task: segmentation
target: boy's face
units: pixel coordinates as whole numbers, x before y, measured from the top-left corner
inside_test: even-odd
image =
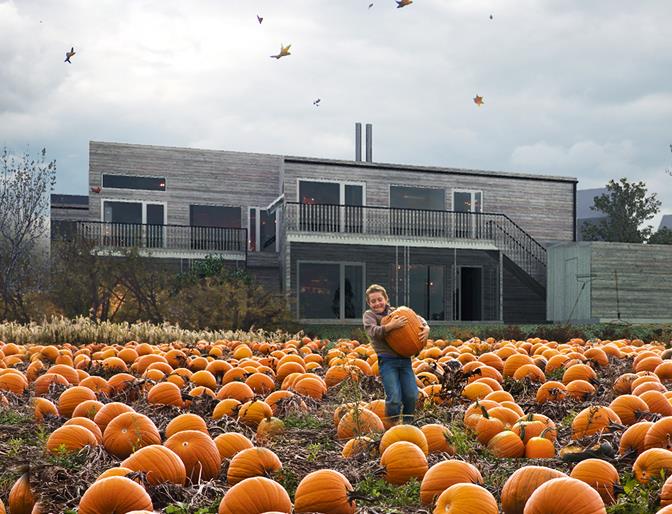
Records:
[[[384,295],[380,292],[374,292],[370,293],[367,299],[368,304],[373,311],[377,313],[380,313],[384,311],[387,305],[387,300]]]

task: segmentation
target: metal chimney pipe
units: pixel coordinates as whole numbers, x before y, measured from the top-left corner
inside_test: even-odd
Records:
[[[361,123],[357,122],[355,125],[355,161],[362,161],[362,128]]]
[[[370,124],[366,124],[366,162],[372,162],[372,124],[368,123]]]

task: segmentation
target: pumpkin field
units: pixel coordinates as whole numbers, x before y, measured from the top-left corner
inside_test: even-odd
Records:
[[[672,513],[672,374],[672,353],[662,341],[578,339],[566,340],[431,339],[412,362],[420,392],[414,424],[394,424],[387,419],[376,354],[368,343],[349,339],[331,340],[276,335],[277,337],[154,342],[88,343],[39,344],[0,342],[0,514],[60,513],[99,514],[140,512],[246,514],[279,513],[406,513],[525,514]]]

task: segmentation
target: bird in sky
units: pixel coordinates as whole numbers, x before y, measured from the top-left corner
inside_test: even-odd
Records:
[[[319,107],[321,100],[322,99],[318,98],[317,99],[313,101],[313,105],[317,107]]]
[[[484,99],[481,95],[480,97],[477,93],[473,100],[475,104],[480,107],[481,106],[484,104]]]
[[[492,19],[493,21],[494,17],[491,13],[489,17],[491,21]]]
[[[368,7],[368,9],[371,9],[374,5],[374,3],[370,3]]]
[[[94,186],[96,187],[91,187],[91,192],[96,193],[100,193],[102,190],[103,189],[99,186]]]
[[[77,53],[74,51],[74,47],[71,47],[71,50],[67,52],[66,53],[66,57],[64,62],[67,62],[71,64],[70,58],[74,56]]]
[[[257,15],[257,19],[259,24],[261,24],[262,23],[264,18],[259,16],[260,15]]]
[[[282,43],[281,45],[281,49],[279,54],[270,56],[271,58],[275,58],[279,60],[282,57],[292,55],[289,51],[292,45],[291,44],[286,46],[285,47]]]
[[[413,0],[395,0],[397,4],[397,8],[402,8],[409,5],[413,3]]]

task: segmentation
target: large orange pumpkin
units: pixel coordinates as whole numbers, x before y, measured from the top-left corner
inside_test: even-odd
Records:
[[[331,469],[321,469],[308,474],[300,482],[295,493],[295,513],[312,512],[319,512],[323,514],[355,514],[355,503],[351,496],[353,488],[347,478],[339,472]]]
[[[128,457],[131,453],[142,447],[154,444],[161,444],[161,438],[157,428],[151,419],[142,414],[134,412],[125,412],[115,417],[107,426],[103,434],[103,444],[106,450],[113,455],[121,459]]]
[[[498,508],[497,501],[487,489],[478,485],[467,483],[459,483],[451,486],[442,492],[438,498],[433,513],[438,514],[498,514]]]
[[[561,477],[552,479],[540,485],[532,494],[527,501],[523,513],[528,514],[606,514],[606,510],[601,497],[594,489],[582,481],[568,477]]]
[[[436,498],[445,490],[452,485],[459,483],[466,483],[483,484],[483,478],[479,470],[473,464],[458,460],[445,460],[434,465],[429,469],[422,480],[420,491],[420,498],[422,503],[428,505],[432,504]]]
[[[145,473],[148,483],[154,485],[162,483],[171,483],[179,485],[184,485],[186,481],[186,469],[184,464],[178,455],[167,447],[160,445],[151,445],[142,448],[132,454],[120,464],[121,466],[136,471]]]
[[[276,482],[264,477],[252,477],[239,482],[228,490],[220,502],[218,514],[248,514],[281,513],[289,514],[292,508],[290,497],[284,488]]]
[[[395,485],[401,485],[414,477],[421,481],[428,469],[428,465],[426,457],[422,450],[415,444],[405,441],[399,441],[390,445],[381,456],[380,464],[385,470],[385,479],[389,482]]]
[[[402,316],[408,321],[404,326],[393,330],[385,334],[385,339],[388,345],[398,354],[405,357],[410,357],[416,355],[425,347],[419,336],[423,326],[414,311],[407,307],[403,306],[396,309],[386,316],[382,318],[381,325],[383,326],[389,323],[393,317]]]
[[[127,513],[134,510],[154,510],[151,499],[143,487],[137,483],[125,477],[117,476],[112,476],[95,482],[86,490],[80,500],[77,514],[94,514]]]
[[[164,445],[178,455],[183,462],[185,466],[187,477],[192,483],[197,483],[200,481],[207,481],[217,477],[220,471],[221,459],[217,446],[210,436],[199,431],[191,430],[185,430],[175,434],[165,441]]]
[[[227,470],[227,481],[232,484],[236,484],[249,477],[270,475],[277,472],[282,468],[282,464],[280,460],[274,452],[268,449],[259,447],[255,447],[242,450],[235,454],[232,459]]]
[[[501,501],[504,514],[522,514],[526,503],[533,492],[542,484],[552,479],[567,476],[560,471],[554,469],[541,466],[526,466],[517,470],[508,478],[503,487],[501,493]]]

